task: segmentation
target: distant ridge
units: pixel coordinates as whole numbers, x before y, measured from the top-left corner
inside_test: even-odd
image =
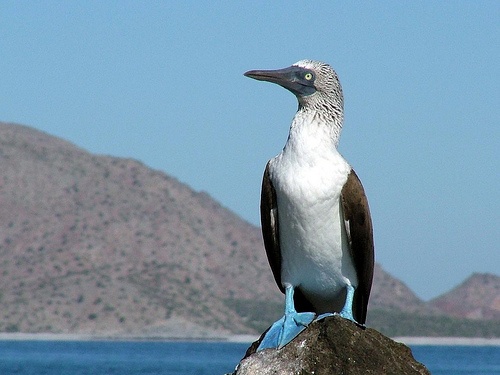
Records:
[[[478,320],[486,319],[489,320],[500,320],[500,277],[492,274],[485,274],[475,273],[459,285],[447,293],[430,301],[430,305],[443,312],[454,317]]]
[[[211,199],[207,194],[195,192],[175,179],[133,160],[91,155],[67,142],[26,127],[8,124],[0,124],[0,154],[2,169],[0,184],[0,221],[1,225],[0,258],[2,302],[1,330],[32,332],[87,332],[143,329],[150,326],[172,325],[168,321],[180,319],[221,332],[249,331],[241,317],[225,307],[224,300],[234,297],[253,301],[277,299],[279,292],[273,288],[265,288],[272,283],[263,252],[259,230],[249,225]],[[249,288],[253,278],[263,281]]]
[[[196,192],[174,178],[134,160],[90,154],[68,142],[25,126],[0,123],[0,301],[0,332],[106,333],[147,335],[166,334],[172,337],[217,337],[235,333],[258,334],[281,314],[283,298],[275,284],[266,259],[259,228],[249,224],[202,192]],[[427,305],[402,283],[377,267],[370,308],[376,311],[398,311],[409,314],[453,314],[434,303]]]

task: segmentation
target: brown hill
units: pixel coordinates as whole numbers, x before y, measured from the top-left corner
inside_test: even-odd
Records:
[[[399,280],[393,277],[386,272],[377,264],[375,264],[374,277],[372,290],[369,303],[369,309],[390,310],[397,310],[403,312],[424,315],[440,314],[439,310],[429,305],[416,296],[414,292]]]
[[[461,284],[449,292],[430,301],[430,305],[452,316],[477,320],[485,319],[492,320],[500,320],[500,277],[492,274],[482,274],[476,273],[471,276]]]
[[[133,160],[93,155],[67,142],[24,126],[0,123],[0,304],[0,331],[95,333],[164,333],[179,337],[221,335],[229,333],[259,333],[281,314],[283,298],[276,287],[267,263],[259,229],[247,223],[202,192],[196,192],[173,178]],[[377,267],[371,304],[375,308],[430,313],[434,311],[416,297],[406,286]]]
[[[198,193],[171,177],[153,170],[134,160],[92,155],[66,142],[29,128],[16,125],[0,124],[0,155],[1,163],[0,192],[0,284],[2,309],[0,314],[0,330],[72,332],[84,332],[134,330],[149,326],[160,326],[178,318],[222,332],[249,332],[243,319],[225,306],[224,301],[234,297],[254,302],[280,299],[267,266],[258,229],[249,225],[214,201],[204,193]]]

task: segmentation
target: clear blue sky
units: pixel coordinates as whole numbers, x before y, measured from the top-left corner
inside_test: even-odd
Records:
[[[180,2],[98,1],[1,1],[0,6],[0,121],[22,123],[68,140],[94,153],[134,158],[176,177],[196,190],[203,190],[253,224],[258,224],[261,177],[266,161],[282,150],[297,103],[292,94],[277,86],[244,78],[243,73],[251,69],[281,68],[305,58],[327,61],[336,69],[343,85],[345,98],[345,123],[340,149],[361,177],[370,201],[374,221],[377,262],[427,300],[449,290],[473,272],[500,272],[500,1],[341,2],[323,1]]]

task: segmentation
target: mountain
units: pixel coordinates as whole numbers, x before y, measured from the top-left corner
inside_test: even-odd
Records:
[[[416,294],[401,281],[393,277],[382,269],[380,265],[375,264],[373,284],[369,304],[369,310],[377,309],[380,310],[395,310],[407,313],[426,315],[440,314],[439,310],[429,305],[416,296]]]
[[[134,160],[91,154],[65,141],[25,126],[0,123],[0,304],[0,332],[99,333],[153,335],[162,334],[178,337],[211,337],[237,333],[259,333],[282,314],[283,297],[276,286],[267,262],[259,228],[249,224],[202,192],[197,192],[174,178]],[[388,323],[384,311],[429,315],[443,313],[437,306],[424,303],[407,287],[377,266],[370,307],[375,311],[373,321],[380,325]]]
[[[170,322],[185,321],[220,332],[249,332],[246,322],[232,309],[228,309],[224,302],[235,298],[253,303],[282,298],[273,283],[262,248],[261,236],[258,229],[248,224],[203,193],[195,192],[177,180],[133,160],[92,155],[66,142],[29,128],[16,125],[0,124],[0,157],[1,163],[0,192],[0,284],[2,309],[0,317],[0,330],[72,332],[122,331],[164,325]]]
[[[500,320],[500,277],[495,275],[475,273],[458,286],[449,292],[430,301],[430,305],[451,316],[476,320],[480,320],[484,319],[491,320]]]

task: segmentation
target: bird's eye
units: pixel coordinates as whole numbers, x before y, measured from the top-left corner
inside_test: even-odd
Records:
[[[305,79],[309,81],[312,80],[313,76],[313,74],[311,73],[306,73],[304,76]]]

